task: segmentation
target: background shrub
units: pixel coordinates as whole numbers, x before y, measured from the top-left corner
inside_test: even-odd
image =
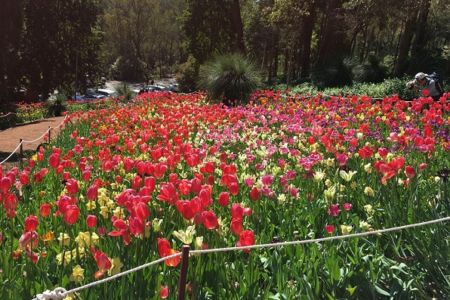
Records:
[[[216,58],[200,67],[199,78],[199,87],[207,91],[209,96],[213,99],[219,100],[219,99],[223,100],[224,104],[229,105],[234,103],[243,104],[247,103],[252,92],[260,85],[261,81],[260,75],[252,63],[239,54],[229,54],[227,55],[217,56]]]
[[[179,66],[179,69],[177,75],[177,81],[179,85],[180,92],[191,92],[196,90],[199,73],[199,64],[195,58],[190,54],[187,61]]]

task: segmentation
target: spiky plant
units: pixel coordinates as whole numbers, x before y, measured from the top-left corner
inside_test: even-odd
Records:
[[[237,54],[228,54],[219,56],[200,67],[199,82],[199,87],[207,92],[210,98],[217,100],[222,100],[224,104],[228,105],[243,104],[247,103],[251,93],[257,88],[261,81],[260,76],[253,64],[241,55]]]

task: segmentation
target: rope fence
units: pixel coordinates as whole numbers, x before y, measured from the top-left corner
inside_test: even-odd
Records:
[[[50,133],[52,129],[58,129],[63,126],[68,117],[68,115],[66,115],[64,119],[60,122],[60,124],[54,127],[50,126],[48,128],[42,135],[37,138],[33,140],[26,140],[20,139],[20,141],[16,148],[2,161],[0,162],[0,166],[1,165],[7,162],[17,151],[18,150],[20,150],[20,154],[19,152],[21,159],[23,156],[23,145],[26,144],[31,144],[36,142],[42,139],[48,134],[49,134],[49,141],[50,139]]]
[[[6,113],[8,114],[0,115],[0,119],[5,118],[11,115],[18,115],[16,113],[12,112],[11,112]]]
[[[88,284],[69,290],[59,287],[58,287],[51,291],[47,290],[41,294],[39,294],[32,300],[61,300],[67,296],[85,289],[97,286],[115,279],[157,264],[182,255],[182,265],[181,274],[179,282],[179,288],[178,299],[184,299],[184,288],[186,284],[186,276],[188,264],[189,254],[195,254],[199,255],[213,253],[217,253],[244,250],[269,248],[273,248],[285,246],[329,242],[327,241],[342,240],[363,237],[374,235],[379,235],[384,233],[397,231],[440,223],[450,221],[450,216],[441,218],[422,222],[400,226],[364,232],[338,236],[333,236],[321,238],[304,240],[291,241],[244,246],[197,250],[189,251],[189,246],[183,246],[183,251],[169,256],[164,257],[128,270],[104,279],[92,282]]]

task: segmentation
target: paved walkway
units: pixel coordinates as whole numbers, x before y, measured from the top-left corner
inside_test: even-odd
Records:
[[[21,139],[26,140],[34,140],[42,135],[46,131],[48,130],[49,126],[54,127],[58,126],[64,119],[64,116],[61,116],[37,121],[27,125],[18,126],[4,130],[0,131],[0,161],[7,157],[17,146]],[[40,143],[44,142],[42,138],[41,140],[31,143],[24,143],[23,146],[24,151],[27,150],[35,150]],[[59,129],[52,129],[52,135],[57,134]],[[14,157],[11,159],[14,160]]]

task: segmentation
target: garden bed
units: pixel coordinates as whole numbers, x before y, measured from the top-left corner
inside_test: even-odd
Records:
[[[48,147],[30,158],[25,169],[4,170],[1,174],[0,257],[1,299],[29,298],[45,290],[60,286],[69,289],[180,251],[184,244],[196,250],[345,235],[446,217],[450,208],[448,179],[439,172],[449,166],[449,104],[425,98],[407,102],[392,96],[373,104],[368,97],[335,97],[325,100],[318,96],[302,99],[282,99],[268,92],[258,96],[258,104],[232,108],[208,104],[201,94],[182,95],[165,93],[142,94],[130,106],[77,113],[78,123],[68,125]],[[326,243],[194,256],[189,261],[187,294],[192,299],[325,299],[348,298],[363,299],[444,297],[450,293],[448,282],[450,243],[448,225],[439,224],[418,229]],[[174,298],[180,273],[178,258],[79,293],[80,299],[121,298],[151,299]]]

